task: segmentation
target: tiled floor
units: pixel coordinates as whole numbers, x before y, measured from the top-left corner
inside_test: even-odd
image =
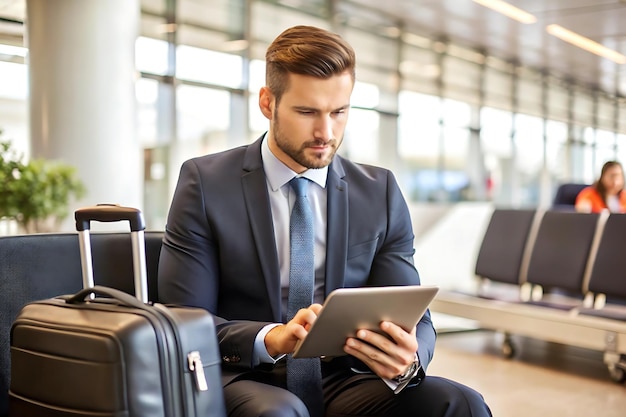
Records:
[[[473,387],[483,394],[495,417],[626,417],[626,385],[613,382],[608,375],[608,371],[602,360],[602,353],[520,337],[513,336],[517,354],[513,359],[506,359],[501,355],[502,338],[499,334],[489,331],[476,330],[461,332],[440,332],[434,358],[428,370],[429,374],[447,377]]]

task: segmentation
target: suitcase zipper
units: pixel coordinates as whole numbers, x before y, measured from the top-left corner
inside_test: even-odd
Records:
[[[207,391],[208,387],[206,379],[200,354],[198,351],[191,351],[187,356],[189,368],[194,374],[198,390],[201,391]]]

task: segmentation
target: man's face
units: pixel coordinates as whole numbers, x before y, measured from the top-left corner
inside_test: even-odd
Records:
[[[348,117],[349,105],[353,84],[351,75],[347,72],[327,79],[319,79],[314,77],[295,74],[290,74],[289,86],[276,106],[275,98],[267,88],[262,89],[260,96],[260,105],[264,115],[270,119],[270,128],[268,136],[270,149],[277,158],[294,171],[299,173],[311,168],[321,168],[329,165],[342,141]]]

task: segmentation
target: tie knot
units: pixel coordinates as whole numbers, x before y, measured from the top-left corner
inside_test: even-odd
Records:
[[[307,189],[309,184],[309,180],[307,178],[301,177],[294,177],[291,181],[290,179],[290,184],[293,189],[298,197],[306,196]]]

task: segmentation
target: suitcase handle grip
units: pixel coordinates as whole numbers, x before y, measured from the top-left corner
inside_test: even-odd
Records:
[[[109,222],[114,222],[127,220],[130,224],[131,231],[140,231],[145,230],[145,224],[142,212],[138,209],[130,207],[126,207],[113,204],[99,204],[95,206],[82,208],[75,210],[76,227],[77,231],[90,230],[90,221]]]
[[[93,288],[94,284],[93,264],[90,239],[90,221],[111,222],[128,221],[130,225],[133,256],[134,282],[136,297],[144,303],[148,302],[147,275],[145,255],[145,245],[144,234],[145,226],[143,214],[139,209],[112,204],[100,204],[90,207],[80,208],[75,211],[76,227],[79,235],[83,288]]]
[[[94,294],[98,296],[102,296],[111,298],[121,302],[124,306],[139,308],[144,310],[148,310],[147,305],[145,304],[135,297],[123,291],[108,287],[96,285],[92,287],[83,289],[66,299],[66,303],[71,304],[77,304],[92,300],[91,294]]]

